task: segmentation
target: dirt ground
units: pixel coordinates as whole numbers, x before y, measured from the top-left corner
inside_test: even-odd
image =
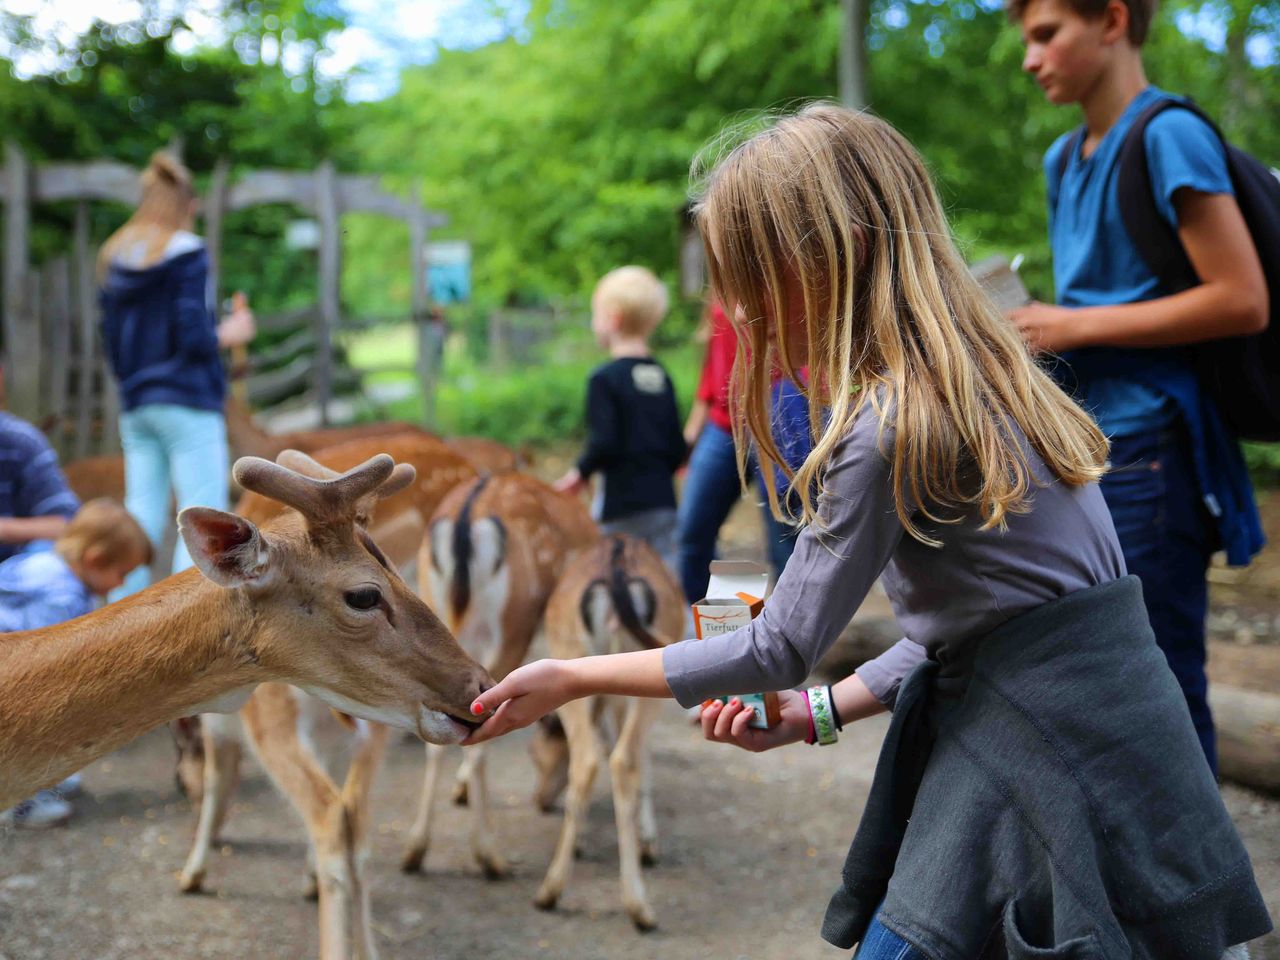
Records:
[[[833,749],[796,747],[759,757],[703,742],[677,707],[667,706],[652,741],[662,858],[645,876],[660,928],[642,936],[631,927],[618,898],[616,846],[606,772],[599,779],[574,876],[557,912],[539,912],[530,903],[559,834],[560,814],[539,815],[529,801],[533,779],[523,732],[496,744],[490,758],[496,821],[516,866],[511,879],[486,881],[468,853],[466,811],[440,798],[441,810],[425,876],[405,876],[396,867],[412,816],[424,757],[421,745],[396,739],[374,793],[374,839],[370,868],[376,935],[383,960],[473,960],[506,957],[638,960],[712,957],[774,960],[847,956],[821,942],[816,932],[865,798],[886,720],[880,717],[851,726]],[[315,907],[301,897],[305,841],[299,820],[250,760],[203,895],[182,896],[176,885],[195,817],[172,787],[172,746],[161,730],[87,769],[78,818],[68,827],[43,833],[0,832],[0,960],[244,960],[315,957],[318,950]],[[1277,576],[1265,569],[1215,585],[1216,635],[1264,645],[1272,642]],[[1228,785],[1222,793],[1253,858],[1272,915],[1280,917],[1280,803]],[[758,518],[745,506],[736,512],[728,530],[731,555],[748,556],[757,548]],[[1254,960],[1280,960],[1280,936],[1272,935],[1254,944]]]

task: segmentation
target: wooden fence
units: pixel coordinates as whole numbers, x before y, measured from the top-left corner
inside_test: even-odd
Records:
[[[116,449],[118,402],[99,347],[95,268],[96,249],[90,238],[90,203],[106,201],[134,207],[139,199],[139,171],[126,165],[108,161],[33,165],[16,145],[8,143],[0,176],[0,198],[4,203],[3,320],[8,408],[47,429],[64,455],[74,457]],[[288,203],[315,217],[319,230],[317,299],[314,306],[284,316],[259,318],[261,327],[297,327],[297,332],[270,350],[251,358],[246,372],[249,399],[269,403],[305,384],[327,425],[330,404],[344,376],[334,362],[333,335],[343,324],[340,293],[341,259],[340,217],[346,212],[371,212],[407,221],[411,247],[413,316],[419,330],[418,375],[428,395],[438,375],[438,326],[430,321],[424,257],[430,229],[445,224],[445,217],[384,191],[373,176],[339,175],[327,160],[313,171],[255,170],[232,177],[225,160],[216,167],[203,205],[205,238],[210,255],[211,289],[218,292],[224,219],[228,213],[261,204]],[[32,211],[36,203],[75,203],[70,250],[36,267],[31,263],[29,246]]]

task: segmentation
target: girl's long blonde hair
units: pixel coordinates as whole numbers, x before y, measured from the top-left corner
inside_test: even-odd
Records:
[[[981,290],[956,249],[937,195],[919,154],[891,125],[873,116],[819,102],[775,121],[726,153],[713,147],[694,161],[696,216],[705,244],[713,292],[724,304],[740,337],[730,401],[740,461],[746,456],[748,431],[756,444],[771,508],[780,514],[773,465],[789,476],[800,521],[817,521],[816,496],[835,448],[867,405],[894,434],[892,469],[897,513],[907,532],[926,543],[938,543],[923,532],[915,518],[954,523],[960,507],[977,505],[986,529],[1003,526],[1008,514],[1027,511],[1035,480],[1018,431],[1058,479],[1074,486],[1097,480],[1103,471],[1109,445],[1093,421],[1036,366],[1012,325]],[[798,368],[807,363],[812,452],[796,472],[787,468],[772,435],[769,404],[772,374],[778,369],[799,383]],[[792,357],[784,317],[800,314],[807,357]]]
[[[160,260],[173,234],[186,225],[191,214],[192,203],[196,195],[191,172],[171,154],[165,151],[156,151],[141,175],[141,201],[132,216],[106,240],[99,252],[98,263],[99,274],[104,275],[107,266],[125,249],[143,243],[143,257],[137,266],[146,267]]]

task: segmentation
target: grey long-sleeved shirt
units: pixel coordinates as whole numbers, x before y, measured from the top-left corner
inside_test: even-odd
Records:
[[[1075,487],[1057,481],[1032,450],[1028,454],[1034,475],[1044,486],[1034,489],[1030,512],[1009,516],[1006,529],[982,530],[977,509],[969,509],[959,522],[943,524],[916,517],[919,528],[943,546],[931,548],[906,533],[896,513],[891,476],[892,430],[879,440],[877,416],[867,408],[835,451],[818,507],[826,530],[802,529],[795,550],[759,618],[730,634],[669,645],[663,653],[664,673],[675,698],[686,707],[713,696],[789,688],[801,684],[856,611],[879,575],[907,638],[856,671],[877,698],[891,707],[900,682],[921,659],[972,641],[1020,613],[1067,594],[1124,576],[1126,570],[1111,519],[1097,484]]]

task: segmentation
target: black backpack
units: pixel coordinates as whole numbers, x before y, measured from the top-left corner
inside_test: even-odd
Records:
[[[1171,292],[1179,292],[1201,283],[1175,231],[1160,214],[1155,202],[1145,150],[1144,132],[1149,122],[1166,109],[1185,109],[1203,119],[1224,144],[1228,170],[1236,198],[1260,258],[1270,295],[1269,326],[1259,334],[1203,342],[1191,348],[1200,382],[1213,397],[1226,424],[1242,439],[1280,442],[1280,177],[1257,159],[1227,142],[1214,122],[1190,101],[1165,98],[1149,106],[1137,117],[1122,146],[1118,163],[1117,193],[1123,225],[1143,259]],[[1085,130],[1079,129],[1065,147],[1060,172],[1064,172],[1069,158],[1077,151]]]

